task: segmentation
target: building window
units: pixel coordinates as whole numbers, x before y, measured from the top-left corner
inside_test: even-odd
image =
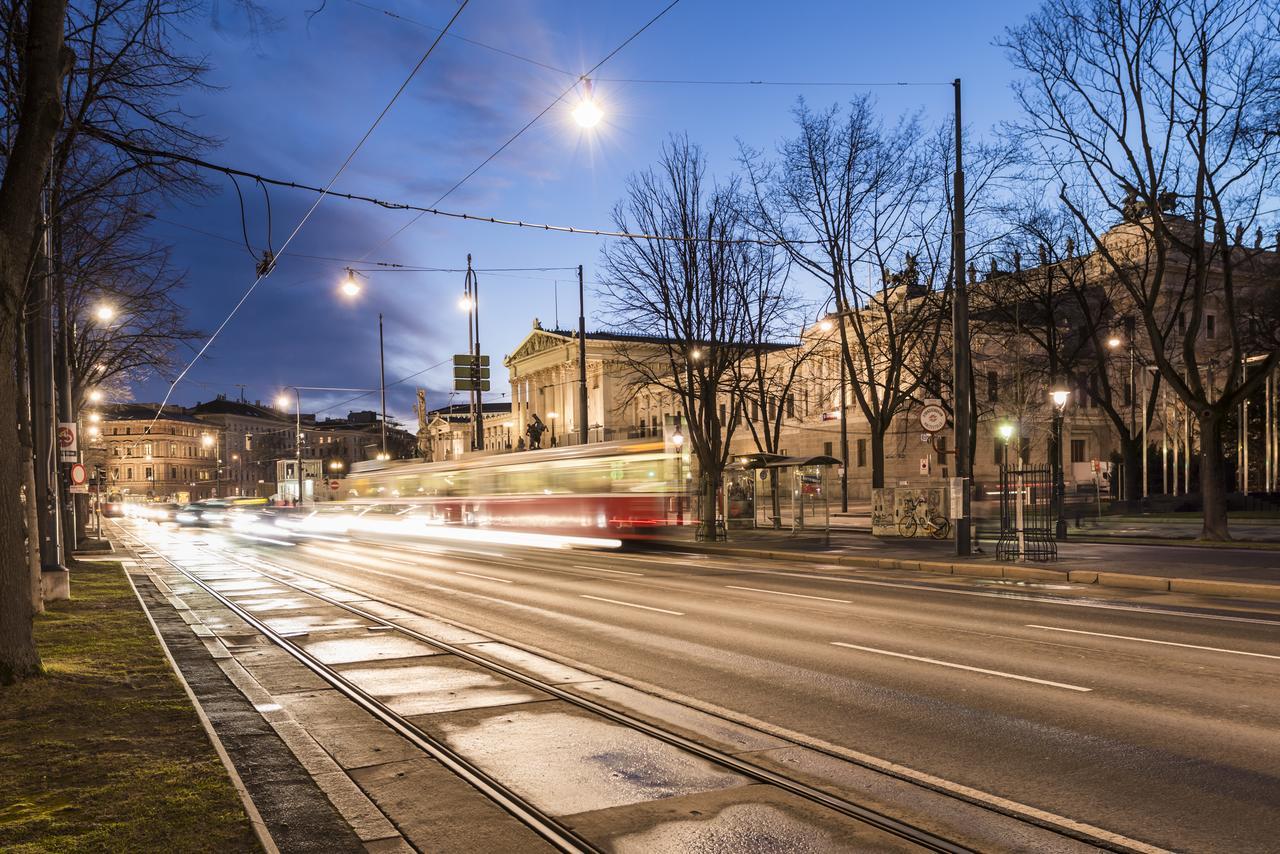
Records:
[[[144,478],[149,481],[153,479],[153,467],[145,467],[145,473]]]
[[[795,395],[789,393],[786,400],[787,410],[787,417],[794,419],[796,416]]]
[[[1072,439],[1070,443],[1071,463],[1082,463],[1086,461],[1086,440],[1082,439]]]
[[[1006,444],[1003,439],[997,438],[994,443],[994,449],[993,462],[997,465],[1001,465],[1005,462],[1004,455]]]
[[[175,480],[177,479],[177,468],[174,466],[170,466],[170,476],[169,474],[170,479]]]
[[[1031,443],[1030,438],[1025,436],[1020,438],[1020,450],[1019,454],[1022,465],[1026,465],[1030,463],[1031,449]]]
[[[1205,329],[1207,339],[1215,339],[1216,335],[1216,320],[1215,315],[1207,313]]]
[[[940,465],[946,465],[947,436],[943,435],[938,435],[935,440],[937,455],[937,463]]]
[[[987,398],[988,402],[998,402],[999,396],[999,377],[998,372],[993,370],[987,372]]]
[[[133,481],[133,469],[129,466],[126,470],[126,481]]]
[[[828,456],[832,456],[833,449],[832,442],[824,442],[823,451],[824,455]]]
[[[867,441],[864,437],[856,440],[856,457],[857,467],[861,468],[866,467],[867,461]]]

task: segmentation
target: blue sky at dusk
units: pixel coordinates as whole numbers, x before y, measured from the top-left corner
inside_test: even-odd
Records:
[[[964,78],[966,123],[980,136],[1017,113],[1008,85],[1014,73],[991,40],[1033,8],[1016,2],[887,4],[851,2],[768,3],[684,0],[597,73],[596,95],[606,112],[605,124],[590,135],[573,125],[567,108],[555,109],[444,202],[441,208],[540,222],[607,228],[628,174],[649,166],[668,135],[683,132],[706,149],[715,174],[732,172],[739,141],[767,150],[791,131],[790,109],[799,95],[823,106],[867,89],[824,86],[699,86],[615,82],[639,79],[764,80],[794,82],[937,82]],[[174,393],[172,400],[186,405],[222,393],[267,401],[284,385],[374,387],[378,379],[377,316],[384,314],[388,384],[443,361],[466,347],[466,322],[457,305],[463,278],[461,273],[372,272],[355,304],[336,293],[346,262],[308,256],[437,267],[464,267],[469,252],[478,268],[586,266],[589,329],[604,325],[589,305],[602,239],[426,217],[388,243],[384,241],[413,215],[330,197],[320,205],[277,266]],[[323,186],[437,34],[382,11],[442,27],[457,7],[446,0],[416,2],[330,0],[309,18],[321,0],[268,4],[281,26],[251,37],[229,2],[190,21],[191,52],[208,55],[214,89],[189,94],[182,105],[199,129],[223,142],[207,159],[264,175]],[[334,187],[338,190],[428,205],[548,104],[573,77],[447,37]],[[667,0],[612,2],[472,0],[452,32],[576,74],[593,65],[665,5]],[[239,207],[230,181],[213,175],[214,194],[195,204],[179,203],[159,212],[154,235],[175,246],[175,261],[189,276],[182,298],[194,327],[212,331],[254,280],[253,263],[242,242]],[[496,368],[493,401],[508,389],[499,362],[526,335],[535,316],[553,326],[557,286],[561,326],[576,323],[576,282],[570,273],[480,274],[482,341]],[[928,122],[945,121],[951,110],[951,89],[942,85],[872,89],[886,120],[918,108]],[[447,402],[452,373],[448,363],[389,390],[388,409],[409,422],[415,387],[423,385],[431,405]],[[272,188],[272,239],[277,251],[315,196]],[[262,194],[243,180],[250,242],[264,248],[268,227]],[[377,395],[339,406],[351,394],[310,394],[305,410],[374,408]],[[136,400],[163,398],[168,383],[157,377],[134,388]]]

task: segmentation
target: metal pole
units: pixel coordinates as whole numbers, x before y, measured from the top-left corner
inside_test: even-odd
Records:
[[[1167,440],[1168,424],[1167,386],[1162,385],[1161,394],[1161,412],[1162,416],[1161,435],[1161,442],[1162,456],[1161,461],[1163,492],[1166,496],[1170,493],[1169,484],[1168,457],[1168,444]]]
[[[464,298],[466,302],[468,327],[468,355],[473,358],[475,353],[474,334],[474,301],[471,285],[472,280],[471,261],[471,256],[468,252],[468,265],[464,280]],[[477,429],[475,398],[475,386],[478,381],[478,368],[472,363],[471,378],[471,387],[468,391],[468,409],[472,424],[470,443],[471,451],[477,450],[475,440]]]
[[[1054,427],[1054,440],[1055,446],[1053,458],[1053,487],[1056,509],[1055,540],[1061,541],[1066,539],[1067,531],[1064,511],[1065,495],[1064,468],[1062,459],[1063,453],[1063,407],[1055,406]]]
[[[956,521],[956,554],[961,557],[971,555],[970,500],[967,479],[970,475],[969,451],[970,433],[970,350],[967,294],[964,281],[965,261],[965,203],[962,149],[961,84],[960,77],[954,80],[955,136],[954,209],[953,216],[953,333],[954,369],[953,386],[954,441],[956,457],[955,473],[963,489],[961,515]]]
[[[295,504],[300,505],[303,498],[302,449],[303,435],[301,428],[301,415],[300,390],[295,386],[296,416],[295,457],[297,488],[298,492]]]
[[[841,485],[841,513],[848,513],[849,448],[847,422],[847,401],[846,397],[847,373],[845,355],[842,351],[839,356],[840,368],[840,393],[839,397],[840,405],[841,455],[842,464]],[[844,319],[842,314],[840,322],[844,323]]]
[[[578,350],[579,362],[579,442],[584,445],[588,443],[588,401],[585,332],[585,311],[583,265],[578,265],[579,303],[579,346]]]
[[[378,316],[379,337],[380,375],[381,403],[381,450],[383,455],[387,457],[387,437],[386,422],[387,418],[386,403],[385,364],[383,337],[383,316],[380,312]]]
[[[472,294],[473,302],[475,339],[473,364],[476,378],[475,385],[476,414],[475,419],[475,450],[484,450],[483,415],[483,401],[481,359],[481,348],[479,328],[479,300],[478,277],[471,269],[471,257],[468,253],[468,267],[472,280]]]
[[[1144,417],[1142,428],[1141,466],[1142,474],[1141,495],[1143,499],[1148,497],[1148,402],[1149,391],[1148,382],[1149,373],[1144,371],[1143,405]]]

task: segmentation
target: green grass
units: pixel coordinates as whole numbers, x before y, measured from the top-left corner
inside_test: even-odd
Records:
[[[180,683],[176,678],[118,562],[78,563],[72,570],[73,600],[54,603],[37,621],[35,632],[46,675],[0,690],[0,848],[4,852],[235,852],[260,850],[241,804]]]

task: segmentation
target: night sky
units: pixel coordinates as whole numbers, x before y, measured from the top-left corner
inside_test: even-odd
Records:
[[[863,83],[965,79],[965,122],[980,136],[1017,114],[1009,86],[1014,73],[991,40],[1033,8],[1027,3],[797,3],[684,0],[597,73],[596,96],[607,117],[593,133],[578,129],[565,106],[553,110],[439,206],[460,212],[607,229],[627,175],[652,163],[664,139],[683,132],[706,149],[716,175],[732,172],[739,141],[769,150],[792,129],[789,111],[799,95],[822,107],[867,89],[809,85],[740,87],[612,82],[607,78]],[[387,383],[395,382],[466,350],[466,323],[458,307],[462,273],[372,272],[354,304],[337,294],[343,268],[356,259],[445,268],[464,267],[470,251],[478,268],[587,266],[589,328],[603,324],[589,305],[602,239],[426,217],[391,241],[383,242],[414,215],[330,197],[322,202],[288,251],[350,262],[285,255],[174,393],[171,402],[190,404],[222,394],[269,401],[285,385],[373,388],[378,381],[377,316],[385,314]],[[256,173],[314,185],[325,184],[437,34],[432,30],[384,14],[383,9],[431,26],[443,26],[457,7],[450,1],[330,0],[307,2],[265,3],[279,20],[276,29],[251,34],[232,3],[217,3],[189,22],[189,52],[208,56],[212,90],[188,93],[182,104],[199,130],[222,141],[206,159]],[[447,36],[334,187],[338,190],[429,205],[569,86],[572,77]],[[451,32],[577,74],[593,65],[666,5],[667,0],[616,2],[472,0]],[[254,281],[254,264],[243,243],[238,199],[228,179],[210,175],[216,193],[196,204],[176,204],[159,212],[154,235],[172,244],[188,283],[182,297],[194,326],[211,332]],[[558,288],[560,325],[576,323],[576,282],[571,273],[481,273],[481,340],[494,361],[494,401],[508,389],[500,358],[515,349],[536,317],[554,326]],[[917,108],[930,123],[945,120],[952,106],[949,86],[872,88],[886,119]],[[447,403],[452,372],[447,363],[389,390],[388,410],[411,423],[415,387],[427,387],[429,405]],[[315,196],[277,188],[270,190],[273,243],[277,251]],[[349,409],[376,407],[377,394],[346,404],[353,394],[309,392],[303,409],[341,416]],[[261,250],[267,243],[266,207],[259,188],[243,180],[250,243]],[[158,377],[134,388],[135,400],[162,399],[169,383]]]

